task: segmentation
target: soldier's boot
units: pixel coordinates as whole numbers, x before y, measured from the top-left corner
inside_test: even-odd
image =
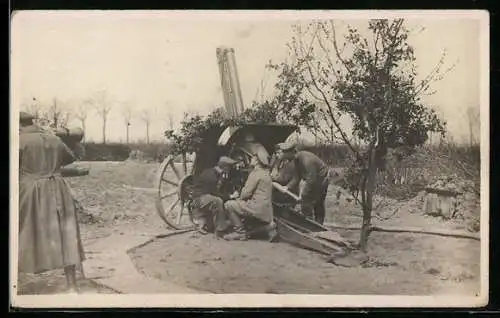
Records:
[[[269,242],[273,242],[277,241],[278,237],[277,227],[276,223],[272,222],[267,226],[268,228],[268,240]]]
[[[229,241],[234,240],[244,241],[248,240],[248,236],[246,231],[244,228],[238,227],[239,228],[235,228],[234,232],[224,235],[224,239]]]
[[[270,242],[275,242],[278,236],[276,223],[272,221],[271,223],[259,226],[248,233],[247,234],[249,237],[256,236],[260,234],[267,234],[268,240]]]

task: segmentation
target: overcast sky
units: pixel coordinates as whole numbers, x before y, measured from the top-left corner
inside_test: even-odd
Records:
[[[162,13],[93,13],[87,12],[51,13],[22,12],[13,17],[11,46],[12,58],[12,104],[18,106],[29,101],[34,97],[47,105],[55,98],[65,105],[76,105],[99,90],[106,90],[114,105],[109,117],[108,140],[125,140],[125,130],[119,106],[126,102],[133,106],[135,110],[148,109],[158,111],[151,125],[151,139],[162,139],[162,131],[168,128],[166,114],[171,111],[177,121],[185,110],[196,111],[205,114],[216,105],[223,105],[219,74],[215,53],[217,46],[224,45],[235,49],[244,102],[248,106],[255,97],[264,77],[266,84],[265,95],[272,94],[274,75],[265,72],[265,65],[270,60],[277,62],[287,57],[286,44],[292,37],[290,26],[297,19],[237,18],[174,16]],[[441,19],[408,19],[408,27],[425,26],[424,31],[410,38],[421,74],[425,74],[435,65],[444,49],[448,52],[448,64],[457,62],[456,69],[434,87],[438,92],[427,100],[439,110],[447,122],[450,133],[457,139],[468,137],[466,114],[467,107],[479,107],[480,59],[479,41],[480,25],[478,20],[461,18]],[[90,111],[87,127],[87,139],[101,141],[100,118]],[[138,119],[132,122],[131,140],[145,138],[144,124]]]

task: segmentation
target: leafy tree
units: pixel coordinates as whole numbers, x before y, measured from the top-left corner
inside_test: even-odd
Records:
[[[453,67],[443,70],[445,52],[430,73],[421,80],[417,79],[414,51],[408,40],[409,32],[402,19],[392,20],[369,20],[367,30],[368,36],[364,36],[355,28],[348,26],[342,42],[337,39],[337,30],[333,21],[320,21],[307,24],[304,28],[300,23],[294,26],[294,36],[288,46],[290,50],[290,61],[267,66],[278,72],[277,95],[271,100],[254,105],[237,119],[227,119],[222,110],[218,109],[205,118],[199,115],[185,116],[179,134],[169,129],[164,133],[175,142],[174,151],[178,153],[197,151],[203,139],[205,132],[215,126],[244,124],[250,122],[275,122],[290,123],[307,128],[331,141],[339,141],[347,146],[352,156],[353,167],[349,169],[357,173],[358,188],[361,198],[357,200],[363,211],[362,229],[359,244],[360,249],[366,250],[371,223],[376,172],[385,166],[385,157],[389,149],[403,149],[402,154],[425,142],[429,132],[445,133],[445,123],[439,119],[434,110],[423,102],[422,96],[434,93],[430,88],[432,83],[441,79]],[[350,119],[352,128],[343,123]]]
[[[369,20],[366,37],[354,27],[348,26],[343,41],[337,40],[337,29],[333,21],[321,21],[310,23],[305,26],[298,24],[294,26],[294,36],[289,44],[291,60],[285,62],[268,66],[279,73],[277,85],[278,93],[277,99],[283,112],[304,121],[317,132],[347,145],[353,157],[354,168],[360,175],[358,187],[361,197],[358,201],[363,209],[363,222],[359,245],[365,251],[370,231],[376,171],[383,167],[385,155],[390,148],[421,146],[426,140],[429,131],[444,133],[445,125],[431,108],[422,101],[423,94],[433,94],[430,89],[431,83],[442,78],[451,68],[443,71],[445,53],[431,72],[422,80],[417,80],[417,75],[413,48],[408,42],[409,30],[405,27],[403,19],[391,20]],[[351,133],[344,123],[346,119],[352,122]],[[360,140],[361,145],[357,147],[353,142],[353,136]]]

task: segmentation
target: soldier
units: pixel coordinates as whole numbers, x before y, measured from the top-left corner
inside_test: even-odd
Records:
[[[289,159],[284,158],[283,153],[281,149],[282,143],[276,145],[276,150],[271,163],[271,176],[273,181],[283,186],[287,185],[293,180],[298,177],[297,174],[294,161]],[[291,204],[295,203],[294,199],[287,194],[281,192],[274,189],[273,194],[273,199],[276,203],[281,204]],[[299,195],[299,184],[295,183],[290,185],[289,191],[295,194]]]
[[[293,143],[282,143],[279,148],[283,151],[283,158],[293,161],[296,168],[296,175],[284,188],[284,190],[292,190],[299,185],[300,181],[305,180],[304,185],[299,196],[300,198],[302,213],[307,217],[312,218],[318,223],[323,224],[325,216],[325,203],[329,182],[328,178],[329,172],[328,166],[318,157],[314,154],[308,151],[298,151]]]
[[[84,254],[80,235],[75,202],[70,190],[61,174],[61,168],[76,160],[75,156],[65,143],[58,137],[33,124],[33,116],[21,111],[20,118],[19,153],[20,157],[19,204],[19,261],[18,268],[20,272],[37,273],[63,267],[70,292],[78,292],[76,277],[76,266],[80,266],[84,258]]]
[[[234,232],[223,237],[228,240],[246,240],[248,237],[248,228],[244,226],[242,220],[255,221],[260,225],[257,227],[268,232],[270,242],[273,241],[277,235],[273,220],[272,193],[272,182],[268,168],[269,164],[267,153],[263,151],[258,151],[256,155],[251,158],[252,169],[238,199],[226,201],[224,206],[231,221],[234,227]]]
[[[199,233],[205,234],[210,231],[211,225],[209,219],[213,219],[214,231],[217,238],[228,228],[228,224],[224,209],[223,196],[221,192],[221,188],[223,181],[223,174],[229,174],[236,161],[226,156],[222,156],[215,167],[206,169],[198,176],[194,178],[193,193],[194,215],[197,220]]]
[[[243,141],[240,147],[242,149],[247,153],[252,156],[256,155],[259,151],[265,153],[268,157],[269,155],[265,147],[255,139],[255,137],[252,133],[248,132],[244,135]]]

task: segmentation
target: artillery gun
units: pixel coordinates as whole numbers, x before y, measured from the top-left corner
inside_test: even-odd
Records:
[[[292,125],[270,124],[258,124],[254,123],[238,127],[226,126],[216,127],[206,132],[200,147],[195,154],[194,162],[190,167],[186,161],[179,163],[174,162],[174,157],[170,155],[166,157],[158,169],[156,179],[156,189],[157,193],[156,206],[158,214],[167,225],[173,229],[182,230],[194,229],[196,225],[193,218],[192,193],[193,177],[199,175],[204,169],[213,167],[221,156],[229,156],[239,160],[243,164],[231,173],[229,178],[231,182],[223,189],[228,193],[241,188],[244,184],[249,171],[250,156],[259,148],[264,148],[268,153],[272,153],[277,144],[285,140],[299,128]],[[307,218],[293,207],[273,204],[274,218],[277,228],[279,239],[294,245],[328,255],[341,255],[346,253],[351,247],[349,243],[339,235],[311,219]],[[222,87],[227,116],[232,117],[240,116],[243,109],[243,105],[234,56],[234,49],[221,47],[216,50],[218,60]],[[287,192],[293,198],[298,199],[293,193]],[[281,191],[281,187],[275,184],[276,190]]]

